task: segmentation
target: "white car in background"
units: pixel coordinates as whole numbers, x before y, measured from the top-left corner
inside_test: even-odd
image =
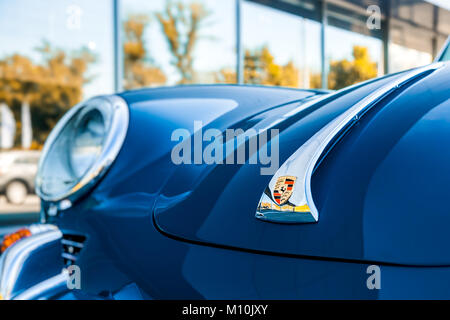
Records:
[[[0,151],[0,193],[5,195],[9,203],[18,205],[23,203],[29,194],[34,194],[35,181],[35,176],[37,171],[37,167],[40,155],[40,152],[36,151]]]

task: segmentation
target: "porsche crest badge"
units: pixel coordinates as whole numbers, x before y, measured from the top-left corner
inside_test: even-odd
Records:
[[[280,205],[284,204],[288,201],[292,194],[294,185],[297,178],[293,176],[282,176],[278,178],[273,191],[273,197],[276,203]]]

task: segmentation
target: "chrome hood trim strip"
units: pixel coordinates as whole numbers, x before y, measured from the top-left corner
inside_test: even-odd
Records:
[[[435,63],[430,65],[412,70],[405,75],[375,91],[333,120],[320,130],[307,141],[293,154],[289,157],[272,178],[260,201],[256,214],[256,218],[267,221],[286,223],[298,223],[317,222],[319,218],[319,213],[314,203],[311,191],[311,178],[319,160],[324,152],[331,143],[333,141],[357,121],[377,103],[394,91],[417,78],[427,73],[442,67],[443,63]],[[295,184],[289,199],[289,204],[282,206],[276,204],[271,198],[278,180],[280,181],[287,177],[295,180]],[[271,201],[272,205],[267,209]]]

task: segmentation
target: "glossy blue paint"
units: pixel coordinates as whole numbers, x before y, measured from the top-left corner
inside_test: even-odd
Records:
[[[255,212],[259,200],[271,177],[259,175],[260,167],[256,165],[225,165],[194,167],[188,165],[178,167],[161,193],[165,198],[173,198],[188,191],[193,194],[176,205],[168,207],[158,199],[155,209],[156,220],[160,228],[167,233],[192,240],[268,252],[354,259],[363,259],[360,254],[361,236],[357,241],[345,243],[346,251],[341,252],[329,245],[336,242],[336,232],[344,231],[332,224],[328,224],[322,220],[316,224],[288,225],[265,223],[254,218],[249,212]],[[386,78],[366,85],[338,97],[334,97],[320,108],[308,110],[297,116],[295,123],[291,119],[276,126],[280,131],[279,139],[280,149],[280,165],[307,140],[322,127],[368,94],[392,80],[392,78]],[[342,222],[350,228],[356,227],[351,220]],[[208,174],[203,173],[207,170]]]
[[[450,154],[447,147],[450,137],[449,125],[450,99],[450,73],[448,66],[402,90],[398,95],[380,104],[350,132],[346,138],[331,152],[317,172],[314,189],[323,214],[329,216],[335,224],[340,222],[333,218],[335,212],[342,212],[341,217],[345,220],[351,220],[356,224],[345,232],[349,241],[359,241],[362,256],[366,259],[412,265],[450,265],[450,256],[445,253],[450,239],[447,230],[450,220],[450,212],[446,203],[448,198],[447,187],[450,181],[450,172],[447,168]],[[325,190],[324,186],[336,185],[340,188]]]
[[[260,176],[258,165],[173,165],[170,160],[170,152],[175,143],[169,140],[173,129],[188,127],[193,120],[204,120],[205,128],[253,128],[269,123],[315,96],[320,92],[258,87],[220,86],[196,86],[139,90],[122,94],[130,107],[130,127],[122,150],[108,173],[90,193],[53,220],[65,233],[80,233],[88,238],[77,263],[82,269],[82,292],[75,292],[63,298],[226,299],[345,299],[450,298],[450,255],[446,253],[448,214],[445,195],[450,176],[447,166],[450,155],[444,147],[450,139],[449,122],[450,64],[390,96],[371,110],[330,152],[313,175],[313,191],[321,216],[319,223],[306,225],[282,225],[259,221],[254,218],[256,205],[271,176]],[[398,77],[393,75],[339,92],[324,102],[313,106],[276,125],[280,132],[280,164],[320,128],[369,93]],[[381,265],[381,290],[369,290],[366,285],[369,264]],[[207,109],[211,101],[218,102],[219,107]]]

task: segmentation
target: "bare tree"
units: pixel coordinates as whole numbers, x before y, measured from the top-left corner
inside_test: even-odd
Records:
[[[199,38],[199,31],[202,23],[209,13],[201,3],[194,2],[187,5],[180,2],[176,3],[169,1],[166,6],[164,12],[155,14],[163,30],[163,33],[166,39],[173,57],[173,64],[177,69],[181,76],[180,83],[184,84],[193,82],[194,73],[193,66],[193,53],[197,42]]]
[[[132,15],[124,23],[125,42],[124,45],[124,87],[126,90],[145,86],[165,84],[166,80],[166,76],[158,66],[154,66],[145,47],[144,38],[143,38],[145,29],[149,22],[149,18],[145,15]]]

